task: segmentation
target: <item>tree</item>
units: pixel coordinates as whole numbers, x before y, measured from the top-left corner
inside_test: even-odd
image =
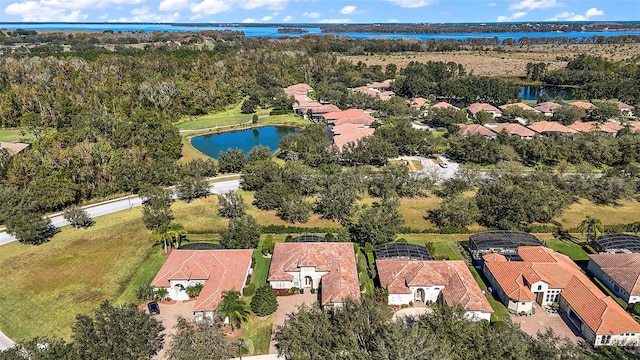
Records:
[[[260,161],[269,160],[272,158],[272,154],[268,146],[255,146],[250,150],[248,155],[247,157],[248,162],[253,162]]]
[[[83,209],[77,206],[73,206],[66,209],[63,214],[63,217],[76,229],[81,228],[79,227],[87,228],[91,226],[95,223],[86,210]]]
[[[218,156],[218,168],[221,173],[239,173],[243,168],[246,162],[246,159],[243,151],[238,149],[229,149],[225,152],[220,152]]]
[[[5,223],[8,233],[16,237],[20,243],[35,245],[40,245],[49,241],[59,230],[51,224],[51,220],[45,216],[40,212],[15,212],[5,219]]]
[[[195,199],[206,197],[210,194],[209,185],[208,181],[202,176],[194,175],[190,176],[186,176],[181,179],[176,186],[176,191],[178,198],[187,202],[188,203]]]
[[[277,210],[276,215],[285,221],[293,223],[299,222],[301,223],[305,223],[309,220],[312,210],[311,204],[304,200],[304,199],[301,195],[293,194],[288,194],[283,200],[279,209]]]
[[[113,359],[114,357],[124,359],[148,359],[156,354],[162,349],[164,342],[164,335],[160,333],[165,329],[161,323],[149,314],[138,310],[134,304],[127,304],[112,306],[108,301],[104,301],[97,310],[94,310],[92,316],[81,314],[76,316],[76,322],[72,328],[74,344],[83,359]]]
[[[240,217],[245,214],[247,207],[240,195],[231,191],[218,196],[218,213],[221,217],[230,219]]]
[[[74,348],[72,343],[67,343],[62,339],[51,337],[37,337],[30,340],[16,344],[15,346],[0,352],[0,359],[5,360],[27,359],[48,360],[82,360],[81,356]]]
[[[253,191],[259,190],[269,183],[280,181],[280,177],[281,169],[276,163],[270,160],[260,160],[258,161],[250,162],[246,164],[242,171],[242,176],[241,185],[244,190]]]
[[[255,112],[259,102],[258,100],[252,97],[250,97],[244,101],[241,106],[241,113],[244,114],[251,114]]]
[[[173,218],[171,209],[171,205],[173,202],[172,193],[170,190],[159,187],[150,187],[140,191],[140,197],[144,199],[143,204],[143,221],[149,230],[153,230],[169,223]]]
[[[293,191],[284,184],[280,182],[272,182],[267,184],[259,190],[254,193],[254,198],[253,205],[262,210],[272,210],[279,209],[282,205],[284,201],[290,194]]]
[[[211,360],[225,360],[231,358],[235,355],[235,346],[225,337],[220,324],[218,320],[206,318],[196,322],[187,320],[182,317],[178,317],[176,326],[177,330],[176,334],[172,336],[171,344],[166,353],[168,359],[173,360],[190,360],[194,359]]]
[[[243,216],[231,219],[229,222],[228,228],[222,232],[220,243],[225,249],[250,249],[257,248],[260,238],[261,232],[260,227],[254,218],[249,215],[243,215]]]
[[[151,239],[155,240],[157,244],[162,244],[164,248],[164,252],[167,253],[168,252],[168,248],[172,246],[172,242],[175,242],[175,249],[179,248],[180,242],[186,233],[183,225],[179,223],[172,222],[167,224],[164,224],[154,229],[150,235],[149,235]]]
[[[251,301],[250,305],[252,310],[256,315],[261,316],[266,316],[270,315],[276,311],[278,307],[278,302],[275,294],[270,284],[265,284],[257,289]]]
[[[375,246],[393,241],[400,229],[400,227],[404,222],[398,209],[400,204],[398,198],[392,198],[388,199],[384,199],[380,202],[376,202],[370,206],[364,206],[359,213],[355,222],[349,224],[348,229],[352,240],[364,246],[367,243],[371,243]]]
[[[565,125],[569,125],[586,117],[586,110],[582,108],[572,105],[567,105],[569,106],[564,106],[554,111],[553,116],[553,120],[557,121]]]
[[[230,326],[234,330],[242,325],[240,323],[247,321],[250,314],[250,310],[249,307],[244,300],[240,298],[240,294],[237,290],[222,291],[222,299],[217,308],[221,318],[228,321]]]
[[[428,211],[427,218],[433,222],[437,227],[446,227],[461,228],[470,225],[478,220],[480,216],[480,212],[474,199],[459,196],[457,197],[448,197],[441,203],[437,209]]]
[[[273,235],[269,234],[268,234],[265,239],[262,245],[262,251],[263,255],[273,254],[275,243],[273,237]]]
[[[580,224],[578,224],[577,228],[582,234],[586,232],[587,233],[586,242],[595,241],[597,238],[599,233],[601,233],[604,231],[604,227],[600,219],[591,216],[587,216]]]

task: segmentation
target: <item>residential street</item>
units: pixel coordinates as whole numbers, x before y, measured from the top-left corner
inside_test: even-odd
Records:
[[[126,197],[83,207],[89,214],[93,218],[131,208],[142,206],[142,199],[136,195]],[[239,188],[240,184],[239,180],[229,180],[210,184],[210,193],[219,194],[235,190]],[[63,217],[61,213],[50,215],[53,226],[59,227],[69,224]],[[17,240],[3,229],[0,233],[0,246]]]

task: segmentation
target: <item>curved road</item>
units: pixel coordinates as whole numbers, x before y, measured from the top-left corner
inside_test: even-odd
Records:
[[[142,205],[142,199],[136,195],[132,195],[127,197],[108,201],[83,207],[92,218],[140,206]],[[227,180],[210,184],[210,192],[216,194],[220,194],[238,189],[240,185],[239,180]],[[62,213],[49,215],[53,226],[61,227],[69,224],[63,217]],[[0,229],[0,246],[16,241],[15,237],[5,231],[5,229]]]

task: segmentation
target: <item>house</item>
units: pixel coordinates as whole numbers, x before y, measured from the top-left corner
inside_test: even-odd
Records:
[[[0,149],[6,149],[10,156],[13,156],[19,153],[25,149],[30,146],[30,144],[24,143],[4,142],[0,142]]]
[[[415,98],[415,99],[408,101],[409,105],[411,108],[419,110],[424,108],[427,103],[427,99],[420,97]]]
[[[537,122],[532,124],[528,126],[529,129],[534,131],[543,135],[566,134],[570,134],[577,133],[577,131],[554,121],[543,121]]]
[[[375,129],[354,124],[349,123],[346,123],[331,127],[331,132],[333,135],[333,142],[341,152],[348,143],[356,143],[365,137],[373,135]]]
[[[313,88],[309,85],[305,83],[302,83],[298,84],[292,85],[284,89],[285,94],[286,94],[290,97],[296,97],[296,95],[302,95],[306,96],[311,92],[313,91]]]
[[[515,107],[519,108],[525,111],[530,111],[538,113],[542,112],[524,103],[520,102],[519,103],[507,104],[503,105],[499,107],[501,110],[506,110],[510,108]]]
[[[472,117],[476,117],[476,116],[480,111],[489,113],[494,117],[492,118],[500,117],[502,116],[502,112],[497,108],[489,104],[485,103],[473,103],[467,107],[467,111]]]
[[[293,287],[312,289],[318,289],[320,293],[320,302],[322,307],[340,307],[349,298],[356,301],[360,301],[360,290],[354,248],[352,243],[323,242],[287,242],[275,244],[267,280],[275,290],[289,289]]]
[[[510,135],[519,137],[522,139],[531,139],[535,136],[536,132],[533,131],[520,124],[514,123],[502,123],[500,124],[491,124],[484,125],[488,128],[497,133],[505,132]]]
[[[628,125],[629,126],[632,133],[640,133],[640,121],[631,121],[633,122],[629,122]]]
[[[329,113],[342,111],[338,107],[332,104],[321,104],[318,106],[310,107],[306,110],[311,110],[311,118],[308,120],[315,121],[319,121],[323,120],[323,115]],[[305,110],[304,118],[308,118],[309,112]]]
[[[382,82],[376,82],[370,83],[364,86],[356,87],[351,90],[355,92],[359,92],[372,97],[377,97],[384,101],[391,99],[395,94],[394,92],[390,91],[392,80],[389,79]]]
[[[593,122],[587,122],[577,121],[567,127],[576,131],[586,133],[599,133],[605,135],[612,136],[616,136],[619,131],[625,127],[613,121],[603,123]]]
[[[576,101],[571,103],[570,104],[570,105],[575,106],[579,108],[581,108],[587,111],[590,111],[596,108],[597,107],[593,104],[589,102],[580,101]]]
[[[616,102],[619,109],[624,116],[633,116],[633,113],[634,107],[626,104],[620,101],[618,101]]]
[[[377,120],[368,113],[361,109],[349,109],[347,110],[327,113],[322,115],[323,120],[327,122],[328,124],[336,126],[341,124],[348,123],[359,125],[370,126]]]
[[[465,315],[472,320],[489,320],[493,311],[491,307],[464,261],[421,260],[376,259],[376,265],[382,287],[388,290],[388,305],[403,305],[415,302],[427,303],[440,301],[450,306],[460,306],[465,309]]]
[[[602,281],[608,288],[630,305],[640,302],[640,254],[636,253],[628,253],[624,254],[601,254],[589,255],[590,258],[587,269],[596,277]]]
[[[193,309],[196,319],[205,317],[212,317],[218,304],[222,299],[222,292],[232,290],[242,291],[248,277],[252,273],[251,262],[253,250],[178,250],[171,251],[169,256],[154,278],[151,284],[155,289],[164,288],[168,290],[168,297],[173,300],[190,300],[185,289],[201,283],[203,287],[194,305]]]
[[[472,124],[468,125],[464,124],[459,125],[460,130],[459,133],[463,136],[468,136],[476,134],[480,135],[488,139],[493,139],[498,135],[491,130],[481,125],[477,124]]]
[[[554,102],[544,102],[539,104],[533,108],[541,112],[546,116],[549,117],[553,116],[554,111],[562,107],[562,105]]]
[[[537,246],[522,246],[517,249],[518,254],[522,261],[508,261],[502,254],[490,253],[483,256],[485,262],[483,271],[495,291],[510,312],[519,313],[530,313],[539,305],[544,306],[558,303],[560,309],[581,332],[584,338],[594,346],[609,345],[640,346],[640,325],[610,297],[600,291],[571,259],[548,248]]]
[[[442,101],[440,101],[430,106],[430,109],[449,109],[460,110],[459,108],[446,102]]]

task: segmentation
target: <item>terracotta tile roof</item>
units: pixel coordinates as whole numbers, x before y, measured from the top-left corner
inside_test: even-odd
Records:
[[[326,104],[313,108],[311,113],[316,114],[324,114],[332,112],[337,112],[342,111],[338,107],[332,104]]]
[[[580,101],[576,101],[569,104],[586,110],[591,110],[597,107],[593,104],[589,102]]]
[[[579,132],[599,132],[613,134],[618,134],[616,133],[625,127],[617,123],[611,121],[599,124],[595,122],[585,122],[577,121],[569,126],[568,127]]]
[[[332,132],[334,133],[333,140],[335,145],[341,150],[349,143],[353,142],[357,142],[366,137],[374,134],[375,130],[376,129],[360,126],[356,124],[347,123],[337,125],[332,128]]]
[[[286,272],[297,272],[301,266],[313,266],[319,271],[329,272],[322,277],[321,304],[326,305],[338,302],[342,302],[348,298],[358,301],[360,300],[360,293],[358,275],[355,259],[355,253],[352,243],[345,243],[326,242],[322,243],[276,243],[269,270],[268,281],[281,280],[290,280],[294,278]]]
[[[590,259],[606,274],[629,294],[633,296],[637,296],[640,295],[640,254],[636,253],[629,253],[627,254],[603,254],[589,255]]]
[[[562,292],[562,296],[574,311],[591,330],[597,335],[608,334],[619,334],[629,332],[636,333],[640,332],[640,325],[627,313],[610,297],[603,294],[597,287],[584,277],[574,276]]]
[[[491,128],[494,132],[499,133],[505,130],[509,135],[513,135],[523,137],[532,137],[537,133],[519,124],[513,123],[501,123]]]
[[[554,121],[541,121],[528,126],[528,128],[536,132],[541,133],[577,133],[577,131]]]
[[[421,97],[418,97],[409,102],[411,106],[419,108],[421,108],[425,105],[427,101],[426,99]]]
[[[551,113],[555,110],[563,106],[559,104],[554,102],[544,102],[539,104],[533,108],[544,113]]]
[[[503,105],[499,107],[500,109],[505,110],[512,107],[517,107],[523,110],[527,111],[531,111],[539,113],[540,111],[524,103],[520,102],[519,103],[507,104]]]
[[[616,101],[617,105],[620,110],[626,110],[631,111],[635,108],[634,107],[624,103],[620,101]]]
[[[482,256],[485,263],[491,262],[502,261],[507,261],[506,257],[500,254],[491,252],[492,253],[487,253]]]
[[[448,108],[457,110],[461,110],[459,108],[448,103],[443,101],[436,103],[433,105],[431,105],[431,108],[440,109]]]
[[[390,88],[394,80],[390,79],[388,79],[381,82],[373,82],[369,84],[367,84],[367,87],[374,88],[386,89]]]
[[[466,124],[459,125],[460,129],[460,135],[465,136],[473,135],[474,134],[478,134],[483,136],[492,138],[497,136],[497,134],[491,130],[481,125],[477,124],[466,125]]]
[[[612,121],[608,121],[603,124],[601,124],[600,129],[601,132],[616,134],[621,130],[625,127],[624,126],[616,122]]]
[[[346,123],[358,124],[363,125],[370,126],[376,119],[361,109],[348,109],[348,110],[333,112],[324,114],[323,116],[326,121],[335,125],[338,125]]]
[[[630,125],[631,131],[631,132],[635,133],[639,133],[640,131],[640,121],[633,121],[628,123],[629,127]]]
[[[533,301],[535,296],[524,283],[525,278],[529,281],[535,282],[538,278],[531,268],[531,264],[521,262],[501,261],[491,262],[483,264],[489,270],[504,293],[511,299],[518,301]]]
[[[587,122],[577,121],[572,124],[568,126],[570,128],[579,132],[590,132],[594,130],[594,122]]]
[[[307,95],[309,91],[312,91],[313,89],[310,85],[302,83],[298,84],[292,85],[284,89],[285,94],[289,96],[302,95]]]
[[[0,149],[5,149],[8,151],[10,155],[14,155],[20,152],[26,148],[30,146],[30,144],[22,143],[4,142],[0,142]]]
[[[485,103],[473,103],[467,107],[467,110],[473,115],[481,111],[492,112],[497,114],[501,114],[501,111],[497,108],[489,104]]]
[[[204,280],[204,286],[194,306],[194,311],[214,310],[222,297],[222,292],[234,289],[239,291],[244,287],[246,274],[251,264],[252,250],[173,250],[151,283],[153,287],[170,287],[169,280]]]
[[[391,294],[411,294],[410,286],[443,286],[442,295],[443,300],[450,306],[459,305],[470,311],[481,311],[487,313],[493,313],[492,309],[464,261],[431,261],[409,260],[394,260],[380,259],[375,261],[382,286],[388,289]]]

